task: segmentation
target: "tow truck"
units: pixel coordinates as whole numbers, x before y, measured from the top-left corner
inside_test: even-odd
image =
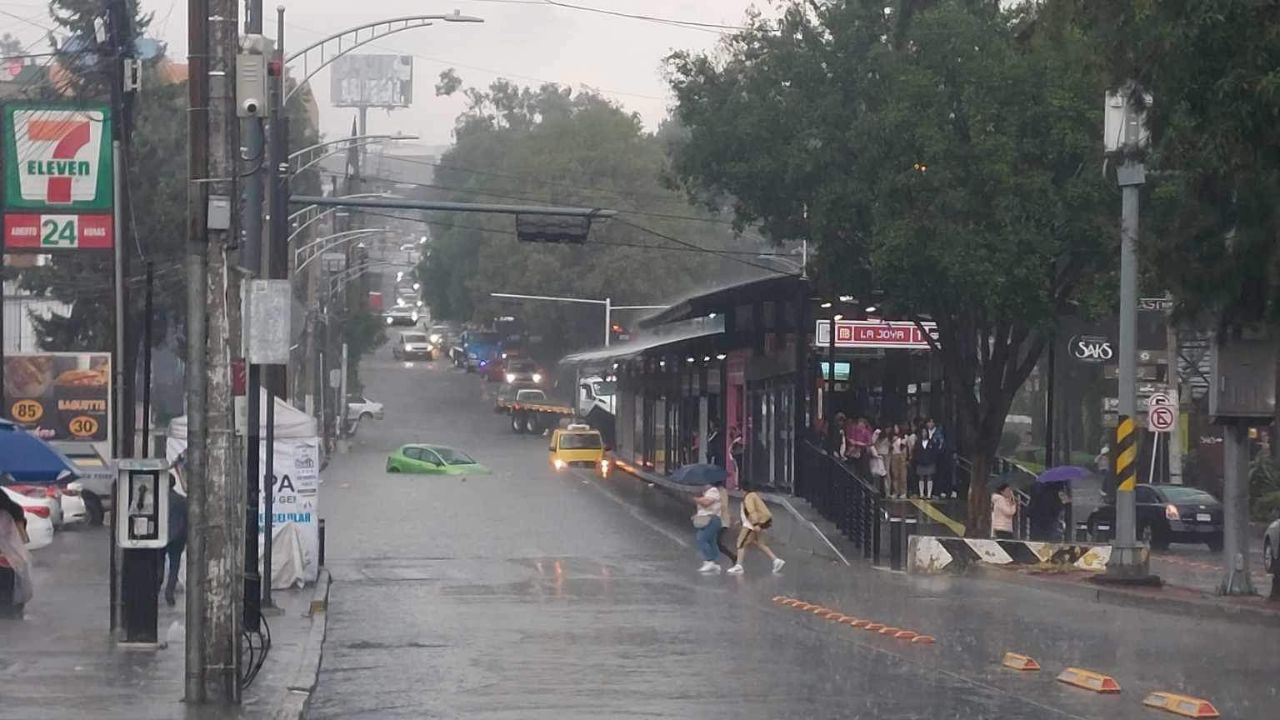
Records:
[[[500,390],[497,398],[495,411],[510,415],[512,431],[518,434],[527,433],[540,434],[546,430],[557,426],[562,418],[571,418],[574,414],[572,406],[548,399],[544,391],[537,388],[512,386],[508,385]]]

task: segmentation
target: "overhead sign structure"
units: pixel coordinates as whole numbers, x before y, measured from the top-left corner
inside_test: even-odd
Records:
[[[6,104],[2,118],[4,241],[6,251],[46,252],[85,249],[111,249],[114,242],[113,206],[114,202],[111,142],[111,114],[105,105],[47,104]]]
[[[331,103],[337,107],[361,107],[402,108],[411,106],[413,98],[413,56],[378,54],[350,54],[337,57],[331,65]]]
[[[930,349],[929,340],[916,323],[904,321],[866,321],[840,320],[836,322],[835,347],[840,348]],[[817,320],[814,337],[814,347],[828,347],[831,343],[831,320]],[[935,323],[927,322],[921,324],[936,343],[938,337]]]

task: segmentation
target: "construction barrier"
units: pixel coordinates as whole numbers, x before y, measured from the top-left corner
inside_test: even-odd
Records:
[[[984,565],[1009,566],[1026,566],[1049,565],[1096,572],[1104,572],[1111,553],[1111,546],[1093,544],[941,537],[918,535],[910,538],[908,545],[907,572],[929,574],[962,571],[970,567]]]

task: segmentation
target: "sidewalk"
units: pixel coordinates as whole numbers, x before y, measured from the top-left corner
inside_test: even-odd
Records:
[[[324,572],[318,587],[276,592],[274,598],[284,613],[267,617],[272,635],[272,647],[260,674],[245,692],[240,709],[187,708],[182,701],[184,681],[183,595],[174,609],[160,602],[159,634],[163,647],[155,650],[121,650],[108,638],[109,598],[106,530],[102,527],[59,530],[52,545],[34,553],[36,596],[22,621],[0,621],[0,720],[62,720],[78,717],[108,720],[145,720],[297,717],[306,694],[290,691],[295,686],[311,689],[319,663],[319,643],[325,627],[325,613],[309,614],[314,598],[324,599],[329,580]]]
[[[1021,570],[989,567],[974,571],[974,577],[1007,582],[1090,601],[1125,606],[1135,606],[1178,615],[1223,619],[1280,626],[1280,603],[1267,602],[1272,577],[1261,572],[1260,546],[1254,559],[1252,576],[1260,596],[1248,598],[1220,598],[1214,592],[1221,578],[1220,555],[1205,553],[1206,558],[1190,559],[1160,552],[1152,556],[1152,570],[1166,582],[1163,588],[1120,588],[1100,586],[1090,580],[1096,573],[1085,572],[1041,571],[1025,566]],[[774,507],[775,526],[769,538],[783,548],[829,559],[840,560],[819,536],[820,531],[850,563],[865,562],[860,551],[801,499],[770,494],[767,498]],[[680,485],[642,469],[619,464],[620,471],[641,483],[649,484],[673,497],[689,497],[697,493],[699,488]],[[882,547],[884,569],[888,566],[888,543]]]

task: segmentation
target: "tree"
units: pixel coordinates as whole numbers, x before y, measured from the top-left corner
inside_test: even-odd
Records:
[[[547,84],[535,90],[498,79],[486,89],[466,88],[452,70],[441,75],[440,92],[463,91],[470,104],[456,122],[456,144],[442,157],[432,182],[434,198],[455,201],[569,205],[618,209],[619,219],[594,222],[588,242],[580,246],[553,246],[516,242],[511,217],[433,213],[433,243],[418,273],[434,317],[484,321],[510,313],[488,296],[492,291],[609,299],[619,304],[663,303],[700,286],[710,286],[764,270],[683,245],[679,241],[717,250],[751,251],[765,246],[738,238],[729,225],[690,208],[680,195],[662,184],[666,163],[663,139],[644,131],[637,117],[595,94]],[[522,304],[516,313],[552,344],[562,350],[601,343],[601,308],[549,304]],[[677,239],[667,241],[654,232]]]
[[[1169,0],[1157,3],[1124,0],[1106,3],[1076,2],[1076,11],[1111,70],[1113,87],[1132,79],[1155,98],[1147,117],[1152,131],[1150,199],[1143,221],[1150,229],[1144,237],[1144,256],[1161,286],[1172,291],[1183,317],[1209,317],[1223,329],[1263,321],[1280,330],[1280,214],[1274,201],[1280,188],[1280,128],[1274,120],[1280,112],[1280,37],[1273,32],[1280,20],[1280,5],[1229,0]],[[1271,443],[1274,457],[1280,461],[1280,443]]]
[[[1001,10],[995,2],[954,0],[899,4],[900,13],[869,0],[846,0],[827,4],[791,2],[778,20],[752,19],[749,29],[727,39],[720,54],[675,53],[668,64],[677,101],[674,115],[689,131],[675,152],[675,170],[688,191],[705,198],[729,198],[741,223],[757,222],[773,237],[808,237],[818,245],[820,281],[830,294],[884,295],[877,303],[893,314],[938,323],[937,352],[959,410],[961,446],[972,463],[968,527],[982,533],[990,523],[987,478],[1014,395],[1039,359],[1059,313],[1106,282],[1116,254],[1111,187],[1100,176],[1099,105],[1102,71],[1076,29],[1044,5]]]

